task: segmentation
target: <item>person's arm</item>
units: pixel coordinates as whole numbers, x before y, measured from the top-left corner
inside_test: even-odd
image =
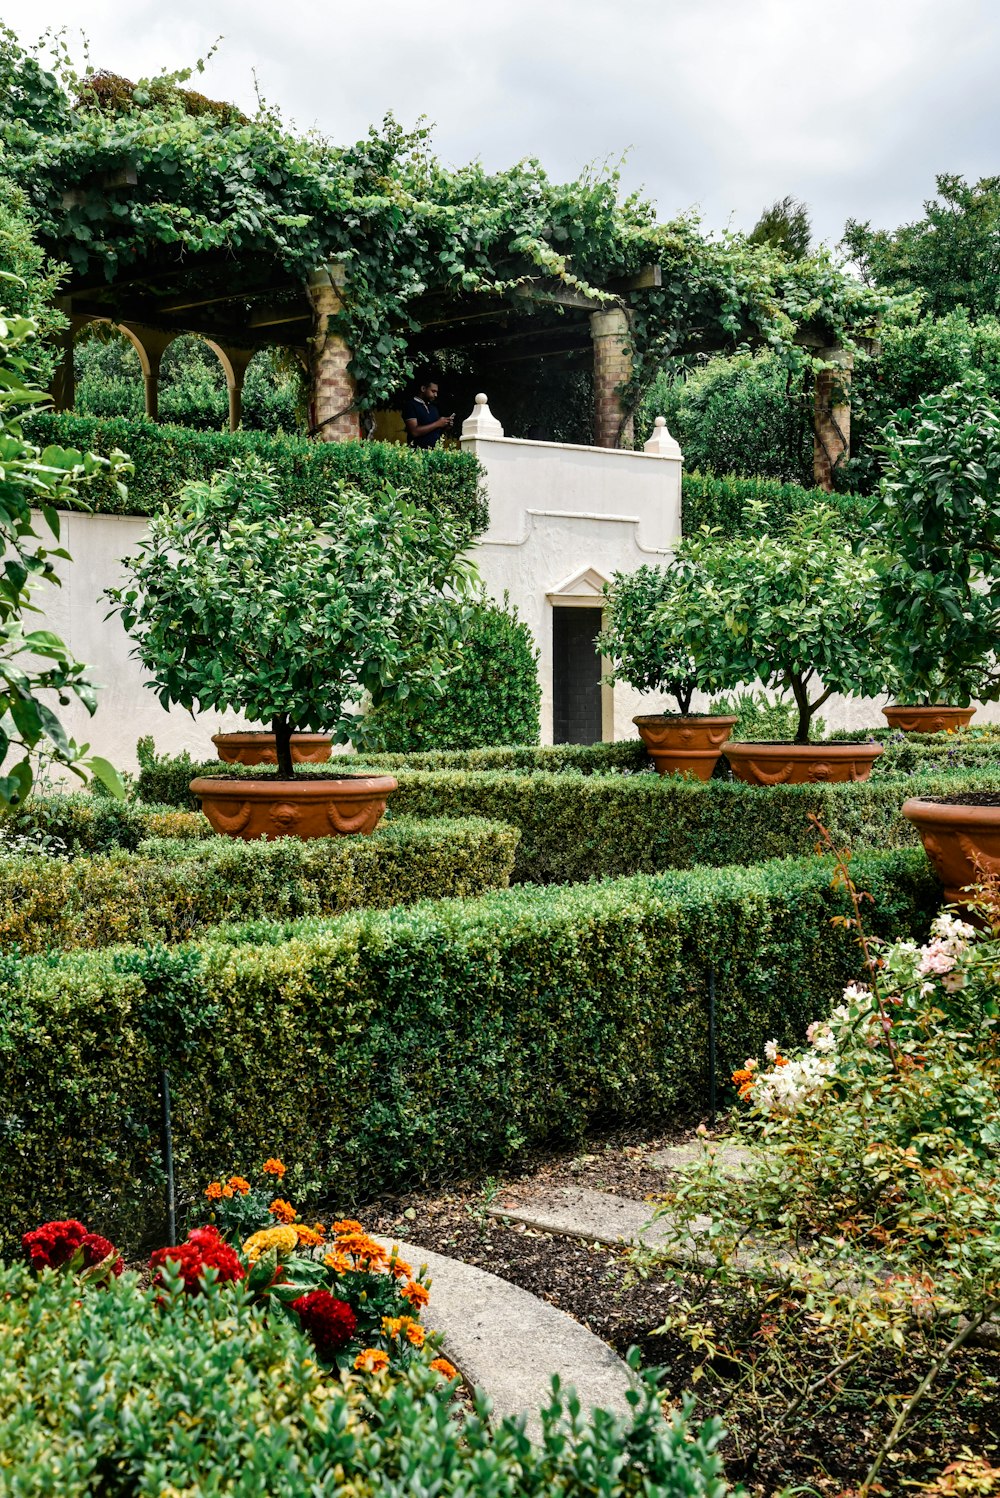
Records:
[[[440,417],[434,421],[421,425],[416,417],[412,416],[405,419],[406,430],[411,437],[417,437],[452,426],[453,417]]]

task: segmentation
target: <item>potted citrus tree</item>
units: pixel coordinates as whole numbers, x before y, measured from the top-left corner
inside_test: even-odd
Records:
[[[779,534],[766,534],[763,517],[749,528],[755,539],[721,542],[706,531],[681,543],[677,551],[679,578],[659,609],[659,620],[668,637],[695,662],[697,670],[726,690],[759,682],[763,687],[788,691],[798,710],[793,742],[727,742],[723,750],[737,778],[763,785],[866,779],[882,747],[873,743],[811,743],[810,731],[820,709],[834,693],[865,696],[882,692],[887,671],[873,623],[879,581],[877,558],[870,549],[856,549],[844,535],[835,511],[820,507],[795,516]]]
[[[879,593],[881,630],[893,670],[897,702],[883,710],[891,726],[907,731],[933,732],[967,725],[973,714],[972,699],[994,700],[1000,693],[996,651],[1000,621],[1000,604],[993,584],[1000,569],[1000,408],[988,393],[978,373],[940,393],[923,398],[912,411],[902,413],[888,429],[884,446],[885,471],[871,519],[889,552]]]
[[[365,726],[360,704],[443,690],[461,632],[462,612],[453,606],[454,593],[463,594],[475,571],[459,556],[465,539],[452,524],[417,510],[388,488],[371,499],[348,490],[331,497],[332,525],[322,528],[302,514],[287,514],[274,470],[249,462],[183,488],[176,502],[153,519],[137,554],[125,561],[130,583],[109,593],[161,702],[198,710],[233,710],[272,727],[277,765],[195,778],[190,787],[217,831],[248,838],[285,835],[312,837],[373,831],[397,782],[390,776],[353,775],[324,770],[295,773],[291,742],[297,729],[325,731],[337,742],[363,741]]]
[[[606,591],[606,623],[599,642],[601,651],[612,662],[608,683],[625,682],[639,692],[657,692],[674,698],[678,712],[641,715],[632,718],[659,774],[677,773],[707,781],[711,777],[724,744],[736,720],[734,715],[692,713],[691,708],[696,689],[712,690],[715,682],[703,674],[700,678],[693,657],[670,634],[659,611],[681,576],[678,566],[674,561],[660,566],[646,565],[630,573],[616,573]]]

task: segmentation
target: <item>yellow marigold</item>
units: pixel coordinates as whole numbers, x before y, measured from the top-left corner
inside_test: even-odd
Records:
[[[289,1224],[294,1222],[298,1214],[288,1201],[277,1198],[269,1205],[269,1212],[278,1219],[280,1223]]]
[[[430,1368],[440,1373],[447,1378],[451,1379],[457,1376],[457,1370],[448,1360],[442,1357],[435,1357],[429,1364]]]
[[[235,1191],[242,1195],[248,1194],[250,1188],[250,1183],[238,1175],[232,1175],[229,1180],[229,1186]]]
[[[283,1178],[286,1172],[286,1166],[278,1159],[274,1158],[270,1158],[264,1162],[262,1169],[263,1173]]]
[[[296,1248],[298,1241],[298,1232],[293,1226],[278,1226],[256,1232],[243,1243],[243,1252],[250,1261],[254,1262],[266,1252],[273,1249],[280,1255],[291,1253]]]
[[[370,1348],[362,1351],[357,1356],[354,1363],[354,1368],[359,1371],[375,1373],[383,1371],[388,1365],[389,1361],[388,1354],[383,1350]]]
[[[399,1334],[402,1327],[403,1318],[399,1317],[382,1317],[381,1329],[384,1336],[394,1340]]]
[[[300,1247],[314,1247],[320,1244],[323,1240],[322,1235],[309,1227],[304,1225],[298,1225],[294,1230],[297,1235],[297,1241]]]
[[[361,1223],[352,1219],[344,1219],[332,1223],[331,1230],[335,1235],[363,1233],[364,1231]]]
[[[413,1281],[401,1287],[400,1294],[418,1309],[428,1304],[430,1296],[426,1286],[417,1281]]]
[[[207,1187],[205,1193],[206,1197],[211,1200],[217,1200],[221,1198],[223,1194],[223,1188],[221,1183],[217,1181],[211,1181]]]
[[[350,1260],[344,1255],[335,1250],[324,1257],[324,1265],[332,1270],[336,1273],[341,1274],[348,1272],[351,1268]]]

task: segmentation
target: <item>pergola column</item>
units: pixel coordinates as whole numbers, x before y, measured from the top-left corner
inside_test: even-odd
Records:
[[[342,265],[332,265],[310,273],[308,290],[314,313],[314,323],[310,362],[311,384],[311,435],[323,441],[339,442],[360,439],[359,416],[356,407],[356,384],[349,370],[351,351],[344,339],[332,330],[331,322],[342,310],[345,273]]]
[[[232,433],[239,428],[242,417],[242,395],[247,367],[257,350],[251,349],[238,349],[221,345],[213,340],[206,340],[219,359],[226,377],[229,403],[229,429]]]
[[[632,446],[633,424],[631,416],[627,416],[622,401],[622,391],[632,374],[632,358],[629,346],[630,330],[628,316],[624,309],[616,307],[591,313],[590,322],[593,351],[594,417],[594,445],[613,449],[623,445]]]
[[[819,349],[817,356],[827,362],[828,367],[817,372],[815,377],[813,430],[814,441],[813,473],[815,486],[832,493],[834,469],[850,457],[850,430],[851,418],[850,387],[854,355],[839,348]]]

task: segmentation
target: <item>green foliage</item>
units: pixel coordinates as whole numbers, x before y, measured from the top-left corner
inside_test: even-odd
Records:
[[[53,304],[66,268],[52,261],[37,242],[26,193],[6,174],[5,154],[0,150],[0,276],[14,278],[4,289],[3,301],[13,301],[22,316],[30,318],[36,326],[38,337],[32,348],[35,383],[44,388],[50,384],[58,361],[58,353],[52,346],[54,339],[68,326],[66,316]]]
[[[406,699],[388,705],[370,717],[366,727],[366,741],[388,751],[429,750],[465,750],[506,744],[530,746],[538,743],[540,728],[539,717],[540,689],[537,670],[538,653],[529,626],[518,617],[506,594],[502,606],[485,598],[473,603],[456,605],[464,614],[459,623],[464,632],[456,666],[446,675],[441,696],[412,704]]]
[[[121,849],[134,852],[143,841],[152,838],[198,840],[212,836],[212,830],[206,819],[189,806],[190,798],[169,797],[165,804],[143,804],[79,794],[34,795],[11,810],[0,825],[0,851],[9,837],[35,843],[42,852],[48,840],[58,840],[61,854],[71,858],[83,854],[106,853]],[[172,762],[183,769],[184,759],[180,758]]]
[[[766,244],[778,249],[792,259],[800,259],[808,253],[812,233],[807,206],[789,194],[782,199],[776,201],[763,211],[748,238],[751,243]]]
[[[5,854],[0,841],[0,942],[6,949],[15,944],[23,953],[103,947],[130,941],[179,942],[221,921],[270,916],[285,920],[309,915],[331,916],[356,907],[387,907],[428,898],[473,896],[508,884],[518,835],[516,830],[478,819],[415,822],[402,818],[384,824],[370,836],[301,841],[293,838],[247,843],[231,838],[184,839],[156,838],[141,842],[136,850],[67,858]]]
[[[976,317],[999,313],[1000,303],[1000,177],[986,177],[971,185],[960,174],[941,174],[936,177],[936,197],[925,203],[925,217],[892,231],[872,230],[870,223],[848,220],[843,243],[866,281],[902,293],[921,292],[923,304],[933,316],[943,316],[962,306]]]
[[[190,948],[200,963],[200,993],[221,1016],[183,1064],[169,1057],[179,1189],[193,1196],[220,1162],[277,1153],[323,1179],[337,1202],[462,1174],[538,1146],[575,1140],[597,1119],[652,1123],[704,1100],[708,967],[715,969],[720,1065],[734,1065],[773,1033],[795,1034],[858,969],[854,944],[830,919],[845,907],[825,861],[813,857],[744,869],[709,869],[558,889],[524,889],[318,921],[227,926]],[[3,959],[0,970],[2,1096],[0,1174],[5,1241],[41,1220],[70,1213],[134,1242],[158,1200],[157,1060],[134,1018],[145,994],[141,971],[124,971],[120,953],[102,951]],[[909,851],[857,859],[877,902],[879,931],[921,930],[940,893],[923,853]]]
[[[420,513],[388,489],[372,501],[350,491],[340,494],[335,526],[323,531],[306,516],[282,514],[276,473],[260,464],[236,465],[210,483],[187,484],[175,509],[154,516],[136,555],[124,560],[131,586],[107,590],[163,705],[235,711],[272,727],[282,776],[293,776],[289,741],[294,730],[329,730],[338,743],[364,734],[364,719],[354,708],[366,693],[373,706],[441,690],[452,644],[464,624],[464,613],[444,597],[454,589],[464,593],[470,567],[459,556],[463,540],[457,527]]]
[[[136,472],[130,477],[127,494],[99,478],[88,491],[92,508],[103,513],[156,515],[188,481],[209,481],[236,460],[258,460],[272,465],[281,476],[283,503],[287,511],[307,514],[321,524],[331,522],[341,488],[354,488],[371,495],[387,486],[404,493],[413,504],[461,526],[469,539],[486,526],[487,506],[480,465],[473,455],[439,448],[423,451],[395,444],[373,442],[323,443],[289,435],[273,436],[255,432],[202,432],[135,419],[100,420],[66,413],[44,413],[32,417],[31,432],[38,440],[90,449],[106,456],[119,448],[129,453]]]
[[[793,700],[779,695],[769,698],[766,692],[757,692],[752,690],[721,697],[712,702],[711,711],[718,714],[735,715],[737,720],[730,734],[732,741],[775,741],[790,740],[794,737],[798,720],[798,710]],[[825,722],[818,718],[813,725],[815,738],[822,738],[825,730]]]
[[[79,502],[78,490],[104,469],[116,483],[125,466],[121,452],[105,460],[90,453],[51,445],[43,450],[25,438],[23,424],[28,411],[49,398],[39,387],[31,353],[38,330],[33,320],[0,311],[0,553],[4,565],[0,579],[0,813],[25,797],[34,781],[34,762],[41,753],[83,777],[88,770],[121,794],[119,778],[107,762],[71,741],[43,694],[52,692],[63,707],[74,697],[92,714],[96,707],[95,689],[85,676],[86,666],[74,659],[61,639],[49,630],[26,628],[26,615],[37,611],[31,595],[40,584],[58,585],[57,560],[70,560],[59,544],[60,524],[56,505],[70,506]],[[55,546],[39,536],[32,510],[40,510]]]
[[[900,699],[907,702],[968,704],[973,697],[990,701],[1000,695],[996,645],[1000,629],[1000,609],[991,583],[1000,572],[1000,404],[987,395],[981,376],[975,375],[935,396],[928,396],[889,429],[886,438],[887,467],[874,513],[875,531],[889,551],[878,599],[884,643],[894,669]]]
[[[821,490],[804,488],[796,484],[756,478],[716,477],[699,473],[685,473],[682,480],[682,528],[685,535],[693,535],[705,527],[716,530],[724,540],[756,536],[762,527],[769,531],[780,531],[793,516],[824,506],[835,510],[845,532],[855,533],[864,531],[871,502],[850,494],[827,494]]]
[[[678,581],[658,610],[665,636],[694,660],[700,677],[721,689],[754,683],[791,692],[799,712],[795,742],[808,743],[811,723],[818,709],[837,691],[849,696],[878,695],[885,687],[887,669],[872,624],[879,589],[878,552],[854,548],[841,534],[835,510],[821,508],[793,516],[779,535],[759,534],[751,546],[738,542],[721,543],[708,533],[683,539],[674,554],[680,571]]]
[[[606,625],[598,641],[600,650],[611,662],[610,682],[624,681],[640,692],[662,692],[674,697],[680,714],[689,713],[695,688],[706,683],[699,680],[695,660],[663,629],[658,610],[678,584],[682,573],[672,561],[658,566],[645,565],[630,573],[615,573],[607,590]]]

